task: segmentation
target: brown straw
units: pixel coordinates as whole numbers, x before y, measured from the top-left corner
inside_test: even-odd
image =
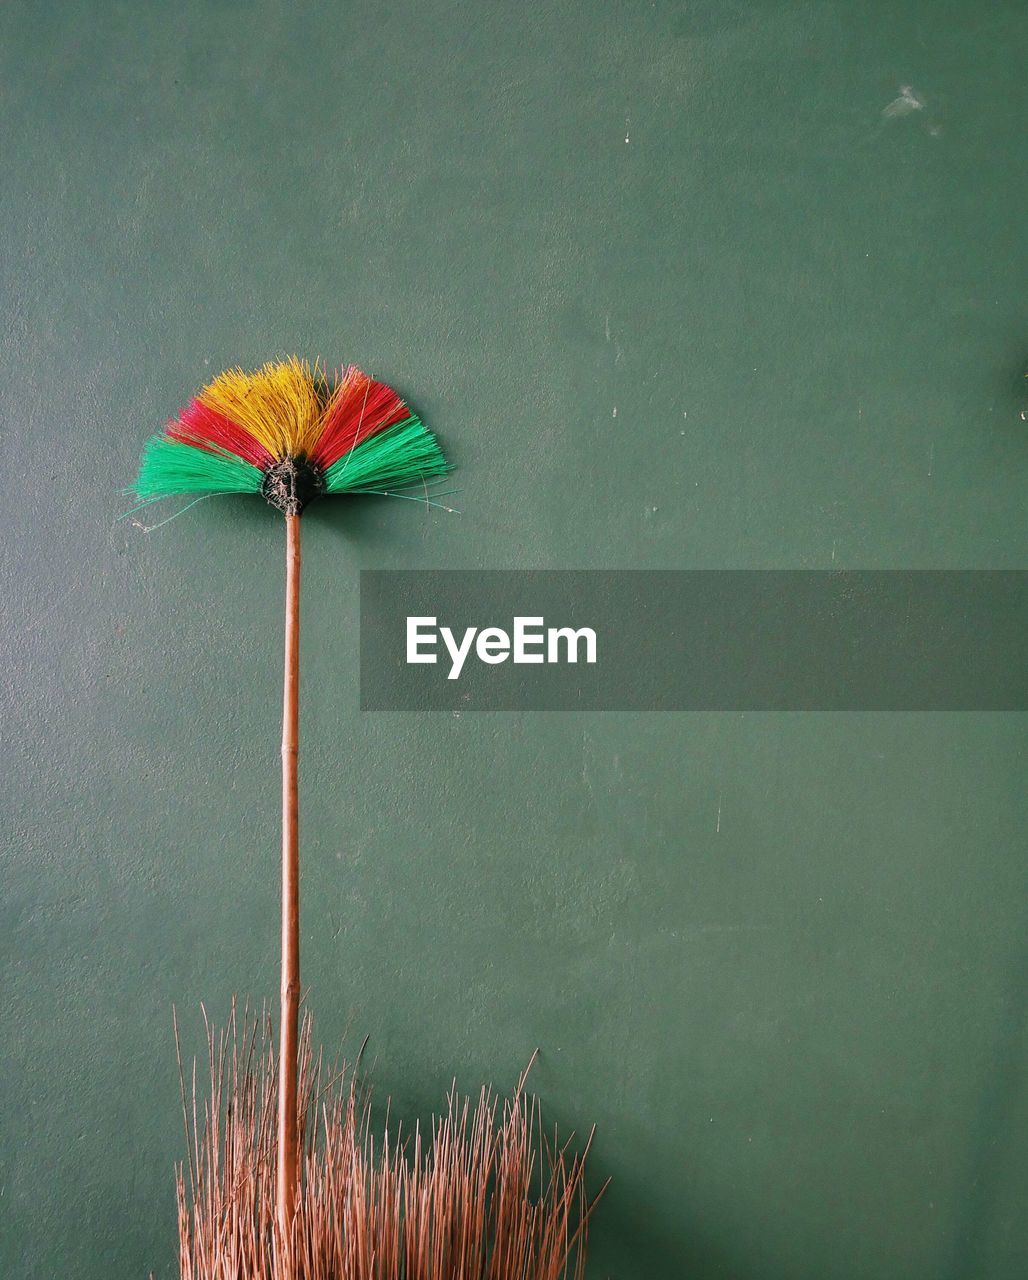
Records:
[[[586,1148],[576,1155],[553,1134],[545,1138],[538,1103],[526,1094],[524,1077],[507,1100],[483,1089],[474,1103],[452,1089],[446,1109],[424,1130],[373,1124],[369,1097],[349,1071],[329,1072],[312,1053],[310,1020],[305,1017],[300,1031],[298,1061],[299,1144],[302,1183],[288,1240],[283,1241],[277,1224],[275,1095],[278,1081],[270,1017],[233,1013],[226,1031],[208,1027],[207,1083],[198,1082],[195,1064],[190,1088],[181,1074],[188,1157],[177,1173],[181,1280],[477,1280],[583,1280],[589,1217],[598,1196],[588,1204],[585,1189]]]

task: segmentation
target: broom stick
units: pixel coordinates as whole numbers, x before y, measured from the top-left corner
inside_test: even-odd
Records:
[[[286,572],[282,768],[282,832],[281,983],[278,1113],[277,1189],[279,1232],[286,1258],[290,1258],[298,1178],[297,1115],[298,1012],[300,996],[299,943],[298,772],[299,615],[301,555],[299,514],[286,514]]]

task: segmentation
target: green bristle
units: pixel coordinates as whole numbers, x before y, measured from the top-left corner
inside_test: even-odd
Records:
[[[325,491],[330,494],[380,492],[406,487],[445,473],[450,469],[434,436],[415,415],[368,438],[325,470]]]
[[[258,468],[228,452],[212,452],[161,436],[152,436],[145,446],[134,491],[141,502],[173,495],[193,493],[260,493],[263,474]]]

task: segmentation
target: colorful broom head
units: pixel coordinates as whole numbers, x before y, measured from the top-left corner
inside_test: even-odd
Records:
[[[294,357],[248,373],[235,369],[222,373],[146,444],[134,490],[140,504],[179,494],[257,493],[286,515],[297,515],[319,494],[390,493],[444,474],[449,467],[434,436],[394,390],[350,365],[331,386],[306,362]]]

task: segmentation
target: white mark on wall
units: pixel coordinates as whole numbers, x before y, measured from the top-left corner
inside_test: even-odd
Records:
[[[584,788],[589,792],[590,796],[593,794],[593,786],[589,768],[589,752],[591,744],[589,736],[587,732],[583,731],[582,738],[582,763],[581,778]]]
[[[716,833],[720,833],[720,826],[722,810],[722,805],[723,793],[719,793],[716,822]]]
[[[612,416],[615,420],[617,417],[617,408],[615,405],[613,408]]]
[[[726,924],[718,923],[708,923],[689,927],[681,932],[683,937],[689,938],[713,934],[733,934],[747,932],[768,931],[772,929],[772,925],[757,923],[730,923]],[[671,937],[679,937],[679,931],[671,931]]]
[[[925,109],[925,104],[910,85],[901,85],[898,96],[883,109],[882,114],[887,119],[897,118]]]
[[[834,564],[836,560],[836,554],[837,540],[833,540],[831,554],[831,562]]]
[[[605,316],[605,323],[604,330],[606,343],[610,344],[613,341],[615,356],[614,362],[616,366],[621,360],[623,355],[623,350],[619,342],[613,338],[611,324],[610,315],[608,312]]]
[[[626,112],[625,129],[626,131],[624,141],[626,145],[630,143],[630,121],[629,116]]]
[[[927,474],[930,479],[932,475],[934,460],[934,443],[931,444],[929,454],[928,469]]]

